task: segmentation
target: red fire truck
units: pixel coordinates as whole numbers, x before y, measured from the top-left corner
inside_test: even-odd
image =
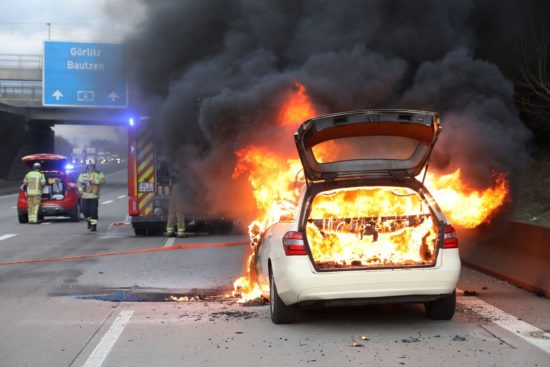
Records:
[[[158,235],[163,233],[166,227],[170,195],[170,179],[171,167],[167,159],[163,156],[159,137],[155,135],[155,131],[153,121],[145,116],[139,119],[130,118],[128,130],[128,207],[132,225],[136,235]],[[194,233],[225,233],[233,230],[233,221],[223,218],[217,218],[199,213],[185,213],[186,232]]]

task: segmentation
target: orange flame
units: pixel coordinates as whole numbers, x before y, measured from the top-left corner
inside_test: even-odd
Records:
[[[251,269],[261,234],[269,226],[281,220],[289,219],[294,216],[300,187],[303,183],[298,175],[302,168],[299,160],[295,158],[294,150],[286,154],[276,153],[265,147],[250,145],[236,152],[238,160],[233,173],[233,179],[246,174],[258,209],[257,219],[250,224],[249,231],[251,246],[246,269],[246,274],[235,281],[233,295],[241,298],[238,302],[246,302],[259,298],[262,292],[255,280],[251,278]],[[441,175],[429,172],[425,184],[435,198],[438,204],[452,223],[461,226],[472,228],[490,220],[492,216],[505,203],[509,190],[509,184],[504,174],[496,174],[493,186],[483,190],[474,190],[462,179],[460,168],[451,174]],[[434,232],[431,220],[425,220],[414,228],[405,230],[395,229],[396,223],[392,224],[392,230],[385,230],[383,224],[377,224],[382,234],[387,233],[387,237],[395,242],[397,236],[402,238],[414,236],[425,240],[415,242],[415,250],[405,249],[400,259],[390,253],[385,260],[380,260],[379,264],[389,261],[410,261],[416,264],[432,260],[433,249],[431,243]],[[295,83],[295,87],[287,94],[278,117],[280,126],[287,128],[296,128],[300,123],[318,114],[303,84]],[[314,249],[321,259],[327,250],[321,246],[331,246],[331,243],[319,243],[320,247]],[[311,239],[318,235],[319,229],[308,226],[306,235]],[[412,251],[421,256],[407,260],[403,256],[410,257]],[[337,234],[342,238],[346,238],[346,228],[337,228],[345,232]],[[347,256],[346,260],[352,259],[355,255]],[[324,227],[324,232],[332,229]]]
[[[508,196],[509,190],[509,184],[504,173],[495,173],[493,186],[483,190],[475,190],[462,179],[461,174],[461,170],[457,169],[455,172],[445,175],[437,175],[434,173],[428,173],[426,178],[425,185],[428,188],[440,207],[449,219],[451,223],[467,228],[474,228],[483,223],[487,223],[497,211],[504,203]]]
[[[309,97],[306,92],[305,86],[295,81],[295,88],[287,94],[287,98],[284,102],[279,115],[279,121],[281,125],[288,126],[297,126],[306,120],[313,117],[317,114]]]

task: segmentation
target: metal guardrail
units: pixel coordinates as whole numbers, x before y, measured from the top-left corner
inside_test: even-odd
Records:
[[[0,68],[13,69],[17,69],[21,70],[26,69],[42,69],[43,65],[43,56],[41,55],[10,54],[0,54]]]
[[[4,81],[0,80],[0,99],[9,100],[42,101],[42,83],[33,81]]]

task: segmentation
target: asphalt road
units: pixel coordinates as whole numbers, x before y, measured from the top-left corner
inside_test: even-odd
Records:
[[[550,366],[550,334],[543,331],[550,330],[550,300],[542,298],[467,268],[462,272],[458,310],[452,321],[433,321],[426,319],[421,305],[393,305],[303,311],[298,324],[278,326],[270,323],[268,306],[243,307],[227,296],[233,280],[241,273],[246,246],[211,247],[6,265],[0,265],[0,366],[278,366],[283,365],[352,366]],[[72,223],[63,219],[49,219],[40,225],[21,225],[16,221],[15,196],[0,197],[0,261],[5,262],[141,250],[181,244],[206,244],[244,241],[242,236],[201,236],[171,241],[161,237],[135,237],[131,228],[125,222],[127,201],[124,171],[107,174],[107,183],[102,191],[98,233],[88,233],[84,223]],[[202,296],[182,302],[168,301],[171,295],[182,297]],[[475,296],[462,296],[464,290],[477,292]]]

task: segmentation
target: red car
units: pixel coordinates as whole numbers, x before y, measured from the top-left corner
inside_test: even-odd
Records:
[[[46,183],[43,189],[42,195],[42,199],[39,211],[39,219],[49,216],[66,216],[75,222],[80,220],[80,196],[74,179],[67,170],[67,158],[63,156],[55,154],[35,154],[26,156],[22,158],[23,163],[31,169],[33,164],[37,162],[41,164],[41,171],[45,175]],[[18,219],[20,223],[28,223],[28,217],[26,195],[25,188],[20,190],[17,202]]]

